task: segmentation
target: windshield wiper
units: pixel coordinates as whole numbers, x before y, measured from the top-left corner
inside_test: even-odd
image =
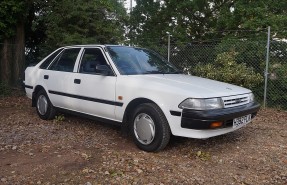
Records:
[[[183,72],[179,70],[175,71],[166,73],[167,74],[183,74]]]
[[[143,72],[143,74],[166,74],[164,72],[158,71],[147,71]]]
[[[153,70],[155,71],[146,71],[141,74],[183,74],[183,72],[179,70],[166,72],[161,71],[157,71]]]

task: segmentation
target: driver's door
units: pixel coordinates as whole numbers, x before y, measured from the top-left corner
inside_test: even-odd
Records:
[[[97,47],[93,48],[84,48],[78,67],[77,73],[74,73],[74,81],[73,86],[70,93],[75,95],[75,99],[77,107],[77,111],[87,114],[103,118],[114,120],[115,118],[115,106],[122,106],[122,103],[116,102],[115,97],[115,93],[116,75],[112,74],[106,76],[96,69],[97,65],[107,65],[110,69],[110,66],[104,53],[101,48]]]

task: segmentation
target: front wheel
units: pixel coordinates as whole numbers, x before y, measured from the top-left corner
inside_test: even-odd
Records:
[[[41,90],[37,93],[36,98],[36,109],[38,114],[41,119],[45,120],[49,120],[54,118],[56,113],[56,111],[54,107],[50,101],[45,91],[43,90]]]
[[[152,103],[146,103],[138,106],[135,110],[132,118],[131,127],[131,131],[133,139],[136,145],[141,149],[148,152],[155,152],[165,148],[168,143],[170,139],[171,132],[167,121],[165,116],[161,110],[158,106]]]

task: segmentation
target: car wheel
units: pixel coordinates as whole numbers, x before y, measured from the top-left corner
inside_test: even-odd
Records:
[[[158,106],[152,103],[146,103],[140,105],[135,109],[131,125],[131,133],[134,141],[137,146],[141,149],[148,152],[155,152],[165,148],[168,143],[170,139],[171,132],[168,123],[164,114]]]
[[[46,92],[43,90],[41,90],[37,93],[36,98],[36,109],[38,114],[41,119],[45,120],[49,120],[54,118],[56,113],[56,111],[49,99]]]

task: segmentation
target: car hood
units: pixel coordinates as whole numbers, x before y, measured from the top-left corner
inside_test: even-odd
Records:
[[[137,82],[141,82],[144,86],[152,88],[159,88],[165,91],[174,91],[175,94],[179,93],[183,93],[189,97],[200,98],[221,97],[248,93],[252,92],[249,89],[226,83],[208,79],[189,75],[179,74],[156,74],[154,75],[141,75],[129,76],[133,78],[137,78]]]

